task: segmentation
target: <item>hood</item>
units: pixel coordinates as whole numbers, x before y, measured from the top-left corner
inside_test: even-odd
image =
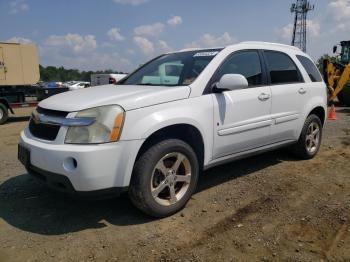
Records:
[[[61,111],[72,112],[105,105],[113,105],[113,104],[122,106],[126,111],[158,104],[188,98],[190,94],[190,87],[186,86],[171,87],[159,86],[122,85],[106,85],[104,86],[91,87],[69,92],[65,92],[48,98],[40,102],[39,106],[46,109]]]

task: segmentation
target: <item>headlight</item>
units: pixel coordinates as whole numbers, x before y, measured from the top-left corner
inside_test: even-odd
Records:
[[[124,120],[125,112],[120,106],[113,105],[111,106],[105,106],[93,108],[81,111],[76,114],[75,118],[93,118],[95,119],[94,123],[88,126],[72,126],[68,128],[67,134],[65,139],[65,143],[76,144],[92,144],[112,142],[118,141],[120,136]]]

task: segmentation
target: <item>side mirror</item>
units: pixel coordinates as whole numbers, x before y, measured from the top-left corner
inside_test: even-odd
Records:
[[[229,91],[243,89],[248,87],[248,82],[246,78],[243,75],[239,74],[226,74],[221,77],[220,81],[216,84],[216,88],[221,91],[224,91],[231,90]]]
[[[337,46],[333,46],[333,53],[336,53],[337,51]]]

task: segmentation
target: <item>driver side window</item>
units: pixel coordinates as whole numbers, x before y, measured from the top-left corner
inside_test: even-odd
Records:
[[[224,74],[240,74],[246,77],[248,81],[250,87],[262,85],[263,83],[262,70],[259,55],[257,51],[252,50],[250,51],[243,51],[235,53],[224,62],[219,69],[216,75],[214,82],[218,82]]]

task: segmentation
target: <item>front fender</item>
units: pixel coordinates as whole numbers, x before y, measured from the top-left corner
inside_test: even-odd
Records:
[[[204,165],[210,160],[212,151],[213,141],[213,106],[211,97],[209,95],[170,102],[140,109],[128,111],[126,113],[125,122],[120,140],[131,140],[146,139],[159,130],[166,127],[178,124],[187,124],[197,128],[202,136],[204,144]]]

